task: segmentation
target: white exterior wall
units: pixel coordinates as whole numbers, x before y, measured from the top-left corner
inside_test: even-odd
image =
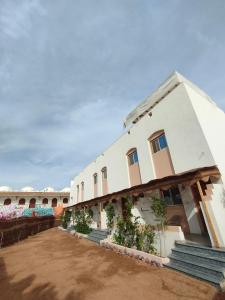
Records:
[[[223,182],[225,182],[225,142],[224,138],[225,128],[225,113],[213,103],[206,101],[206,98],[187,85],[184,85],[190,98],[202,132],[204,135],[209,146],[211,152],[216,164],[219,168],[222,175]]]
[[[101,175],[101,169],[106,166],[108,178],[108,187],[109,193],[111,193],[130,187],[127,161],[126,156],[127,151],[132,148],[137,148],[142,183],[145,183],[155,178],[154,169],[148,139],[153,133],[159,130],[164,130],[169,148],[175,172],[180,173],[196,168],[215,165],[215,161],[212,155],[198,120],[188,93],[185,84],[181,83],[159,103],[152,109],[152,118],[146,115],[129,129],[130,133],[126,132],[108,149],[93,162],[84,169],[79,175],[74,178],[71,188],[71,204],[77,203],[76,186],[84,180],[84,201],[94,198],[94,193],[93,174],[98,172],[98,196],[102,196]]]

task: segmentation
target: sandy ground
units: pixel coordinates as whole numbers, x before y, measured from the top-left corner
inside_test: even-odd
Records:
[[[224,295],[218,295],[215,288],[201,281],[196,280],[177,272],[150,266],[127,257],[122,256],[86,240],[78,240],[66,232],[62,232],[55,228],[38,234],[14,245],[0,250],[0,300],[18,300],[22,299],[27,300],[33,299],[38,300],[82,300],[86,299],[91,300],[100,299],[109,300],[113,299],[120,300],[137,300],[146,299],[150,300],[191,299],[204,300],[209,299],[218,300],[225,299]]]

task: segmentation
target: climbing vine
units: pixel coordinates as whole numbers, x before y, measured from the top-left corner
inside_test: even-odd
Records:
[[[140,224],[139,217],[134,217],[132,213],[132,209],[133,205],[131,198],[127,197],[125,201],[124,208],[124,217],[117,217],[117,228],[115,233],[113,237],[115,243],[122,245],[126,247],[133,248],[150,253],[155,253],[156,251],[154,245],[155,234],[152,227],[150,225],[146,225]]]
[[[115,210],[114,205],[112,203],[108,203],[110,204],[107,204],[105,208],[107,220],[107,227],[110,229],[112,229],[114,224]]]
[[[90,224],[92,223],[93,213],[94,212],[90,209],[89,209],[81,208],[83,209],[76,210],[74,211],[74,215],[73,215],[75,226],[74,224],[74,229],[78,232],[85,234],[87,234],[91,232]]]

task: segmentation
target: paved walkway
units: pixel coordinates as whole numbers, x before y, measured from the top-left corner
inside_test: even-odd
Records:
[[[188,277],[176,272],[149,266],[131,259],[102,248],[87,240],[78,240],[67,233],[54,228],[39,234],[12,246],[0,250],[0,300],[7,300],[88,300],[109,300],[113,299],[118,300],[135,300],[150,299],[159,300],[182,299],[186,300],[193,299],[197,300],[218,299],[225,299],[222,295],[216,295],[217,292],[215,288],[203,282]]]

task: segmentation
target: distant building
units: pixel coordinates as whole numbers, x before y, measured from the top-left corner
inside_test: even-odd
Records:
[[[154,218],[151,212],[151,196],[163,197],[168,204],[167,211],[167,220],[168,224],[180,226],[187,237],[191,234],[208,236],[213,246],[220,247],[225,247],[225,136],[225,115],[207,95],[195,85],[179,74],[175,72],[150,96],[128,115],[124,123],[127,129],[123,135],[73,179],[71,186],[70,206],[82,207],[87,206],[92,208],[94,212],[95,227],[104,229],[106,225],[104,205],[109,202],[114,203],[117,212],[123,214],[124,197],[129,194],[134,200],[133,214],[139,217],[143,223],[154,223]]]
[[[37,206],[49,207],[66,206],[68,205],[70,192],[70,188],[65,188],[60,191],[55,191],[52,187],[48,187],[40,191],[36,191],[31,187],[24,187],[19,191],[13,190],[9,187],[5,186],[0,186],[0,206],[5,205],[15,204],[20,206],[33,208]]]

